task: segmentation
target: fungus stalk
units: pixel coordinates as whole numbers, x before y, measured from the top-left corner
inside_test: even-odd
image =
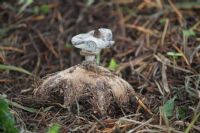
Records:
[[[80,55],[85,56],[85,61],[91,62],[95,62],[95,59],[96,55],[92,53],[87,52],[82,50],[81,52],[80,50]]]

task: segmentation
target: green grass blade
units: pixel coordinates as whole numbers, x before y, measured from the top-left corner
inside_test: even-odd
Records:
[[[195,116],[193,117],[192,121],[187,128],[184,133],[189,133],[194,124],[198,119],[200,116],[200,112]]]
[[[116,61],[116,60],[112,58],[110,61],[108,68],[111,70],[115,71],[118,67],[119,66]]]
[[[29,112],[34,113],[38,112],[38,110],[36,109],[23,106],[15,102],[8,100],[9,105],[14,106],[14,107],[22,109]]]
[[[10,65],[0,64],[0,70],[10,70],[19,72],[24,73],[30,75],[31,75],[33,74],[28,71],[20,67],[18,67]]]

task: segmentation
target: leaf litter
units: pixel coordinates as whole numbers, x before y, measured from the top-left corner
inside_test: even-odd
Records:
[[[42,1],[35,0],[29,4],[15,5],[11,2],[7,1],[0,4],[1,15],[0,13],[1,32],[0,36],[1,40],[0,59],[3,68],[0,75],[0,92],[7,95],[7,99],[17,104],[10,106],[15,112],[15,116],[18,127],[20,126],[19,117],[25,125],[27,131],[46,132],[49,126],[53,123],[61,124],[61,132],[169,132],[200,132],[199,111],[199,74],[200,70],[199,38],[199,22],[200,18],[198,14],[199,7],[196,0],[190,2],[186,1],[138,1],[124,1],[120,0],[107,2],[103,1]],[[90,111],[89,104],[87,108],[82,107],[80,103],[85,104],[83,100],[78,101],[76,106],[74,106],[70,112],[61,104],[63,99],[58,99],[54,101],[43,100],[39,97],[33,97],[33,90],[39,83],[41,77],[70,67],[80,63],[82,59],[79,54],[78,50],[66,47],[66,44],[70,44],[71,37],[78,33],[86,32],[95,28],[105,26],[111,28],[114,34],[115,45],[110,49],[106,49],[101,52],[100,59],[100,64],[105,67],[108,67],[113,58],[117,64],[112,62],[111,64],[113,70],[131,84],[137,94],[138,105],[131,105],[136,109],[130,110],[124,110],[118,106],[118,109],[109,108],[108,112],[109,116],[101,117]],[[34,6],[49,5],[48,12],[46,8],[43,14],[34,14]],[[176,107],[183,107],[185,111],[180,117],[176,117]],[[179,58],[174,59],[167,55],[170,52],[178,53]],[[167,117],[163,116],[159,109],[161,106]],[[28,76],[33,73],[38,76]]]

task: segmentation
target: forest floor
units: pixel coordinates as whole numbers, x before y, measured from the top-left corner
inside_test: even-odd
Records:
[[[42,0],[44,1],[35,0],[31,3],[24,1],[21,3],[11,0],[8,1],[0,0],[0,93],[5,95],[10,102],[10,108],[16,120],[16,126],[27,131],[41,133],[46,132],[49,126],[53,123],[58,123],[61,127],[61,132],[103,132],[107,133],[116,132],[156,132],[195,133],[200,132],[200,24],[200,3],[198,0],[168,1],[160,0],[143,0],[145,1],[135,0],[98,1],[90,0],[81,1],[63,0]],[[46,75],[69,68],[71,66],[81,63],[83,57],[79,55],[79,50],[72,46],[70,40],[74,35],[92,30],[97,27],[106,27],[112,29],[115,42],[114,46],[101,52],[100,59],[100,64],[105,67],[109,68],[110,60],[115,61],[113,73],[117,73],[124,79],[131,84],[137,93],[142,97],[135,109],[128,112],[118,111],[110,112],[108,116],[100,117],[86,111],[78,112],[70,112],[58,103],[49,103],[45,104],[36,97],[33,96],[34,89],[37,85],[39,80]],[[145,105],[146,109],[141,108],[141,104]]]

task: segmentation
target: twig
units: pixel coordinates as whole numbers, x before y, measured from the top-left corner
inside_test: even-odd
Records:
[[[92,118],[93,118],[104,128],[106,128],[106,126],[98,119],[93,115],[91,113]]]
[[[153,31],[149,29],[145,29],[144,27],[135,25],[131,24],[133,25],[129,24],[126,24],[126,27],[129,28],[135,29],[144,33],[156,36],[156,33]]]
[[[148,109],[144,103],[136,96],[135,96],[138,102],[149,114],[153,115],[153,114],[150,109]]]
[[[165,38],[166,36],[167,31],[169,24],[169,19],[166,19],[166,20],[163,32],[161,40],[161,45],[163,48]]]
[[[170,92],[169,85],[168,84],[166,70],[167,68],[165,64],[162,64],[162,80],[164,89],[168,94]]]
[[[131,133],[136,131],[138,129],[150,123],[151,121],[152,123],[153,118],[152,118],[148,120],[142,124],[141,124],[133,129],[128,131],[127,133]]]
[[[194,73],[192,71],[188,70],[185,69],[180,67],[171,65],[170,61],[162,55],[160,54],[156,55],[153,56],[160,62],[165,64],[166,65],[178,70],[183,71],[187,73]],[[161,60],[161,58],[162,58],[162,59]],[[167,60],[166,61],[166,59],[167,59]]]
[[[151,127],[159,129],[163,131],[167,131],[170,130],[174,132],[175,133],[183,133],[180,131],[178,131],[171,127],[169,127],[169,129],[166,127],[158,125],[154,125],[147,123],[146,125]],[[131,119],[127,119],[122,117],[122,118],[119,119],[119,121],[125,121],[134,123],[139,124],[143,124],[143,122],[141,122]]]
[[[179,19],[179,21],[182,27],[183,25],[183,15],[181,13],[176,7],[171,0],[168,0],[168,1],[170,5],[173,9],[177,15]]]

